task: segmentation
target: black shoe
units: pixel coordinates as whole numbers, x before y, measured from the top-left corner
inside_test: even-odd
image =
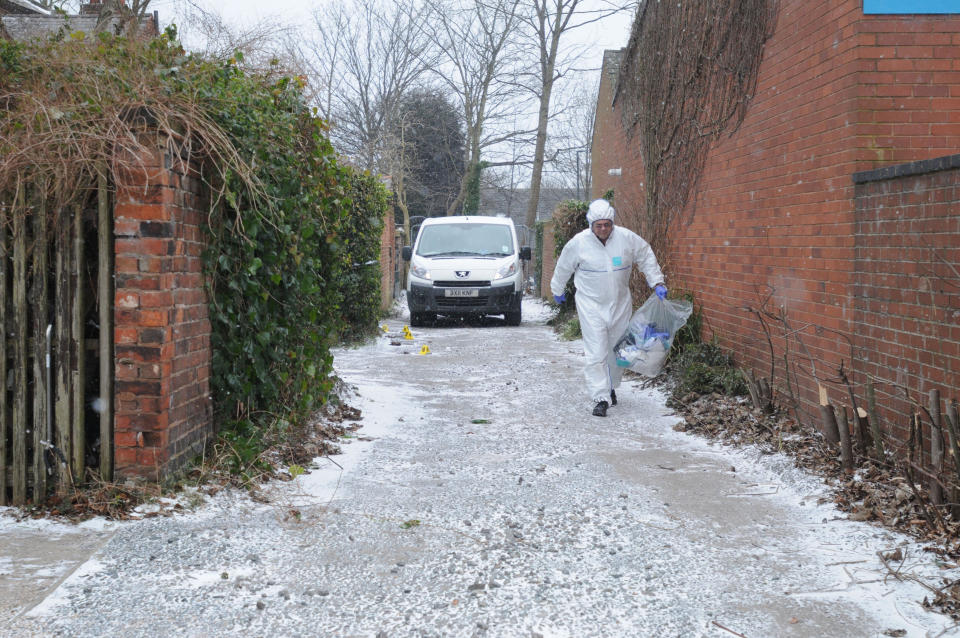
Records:
[[[592,413],[594,416],[598,416],[605,417],[607,412],[608,406],[608,401],[598,401],[595,406]]]
[[[616,395],[615,390],[611,390],[610,395],[611,401],[610,405],[612,406],[616,406],[617,404],[617,399]]]

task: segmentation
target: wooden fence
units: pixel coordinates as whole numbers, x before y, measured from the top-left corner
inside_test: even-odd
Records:
[[[88,478],[88,468],[96,468],[102,480],[112,479],[113,358],[112,354],[113,296],[113,215],[107,177],[104,173],[94,178],[73,206],[51,211],[44,205],[42,185],[16,187],[13,204],[1,208],[3,215],[0,232],[0,381],[0,505],[35,503],[45,500],[51,489],[61,494]]]

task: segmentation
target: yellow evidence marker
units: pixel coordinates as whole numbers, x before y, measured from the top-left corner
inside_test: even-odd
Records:
[[[383,324],[381,327],[381,328],[385,333],[389,332],[389,327],[387,324]]]
[[[426,345],[422,345],[421,349],[419,353],[419,354],[424,355],[431,354],[431,352],[428,346]]]

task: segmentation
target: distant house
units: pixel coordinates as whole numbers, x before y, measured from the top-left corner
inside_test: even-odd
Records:
[[[38,6],[29,0],[0,0],[0,14],[29,15],[38,14],[49,15],[49,11]]]
[[[504,215],[512,218],[517,225],[526,225],[526,215],[530,192],[528,188],[516,189],[511,190],[498,188],[482,188],[481,193],[480,209],[484,214],[497,215]],[[550,219],[556,206],[560,203],[577,197],[576,189],[570,188],[546,188],[541,188],[537,212],[537,221],[544,221]]]
[[[101,13],[104,6],[100,0],[93,0],[80,6],[79,14],[69,15],[49,11],[28,0],[0,0],[0,24],[2,28],[1,34],[14,40],[23,41],[46,37],[63,30],[68,33],[76,32],[93,33],[99,30],[108,29],[118,33],[121,28],[122,22],[119,17],[114,16],[106,19],[106,26],[101,19]],[[158,13],[154,12],[140,20],[140,34],[145,37],[152,37],[159,34]]]

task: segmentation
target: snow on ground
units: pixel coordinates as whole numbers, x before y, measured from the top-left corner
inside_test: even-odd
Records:
[[[581,343],[559,341],[543,324],[555,311],[546,303],[526,298],[523,327],[452,327],[415,330],[409,341],[401,331],[403,318],[395,317],[373,344],[336,351],[336,371],[357,393],[347,402],[363,411],[362,428],[340,443],[344,454],[316,459],[310,473],[268,486],[268,504],[235,490],[223,490],[193,513],[121,523],[92,523],[57,538],[106,535],[106,545],[92,549],[60,585],[0,622],[1,636],[238,636],[261,635],[561,637],[616,636],[901,636],[915,637],[960,635],[956,624],[921,607],[926,584],[960,576],[955,566],[945,570],[913,540],[873,525],[850,521],[830,503],[828,488],[784,456],[763,454],[752,448],[730,448],[672,430],[677,417],[667,409],[661,391],[625,385],[609,419],[592,418],[580,396]],[[0,519],[0,539],[14,532],[47,536],[60,534],[61,523]],[[902,549],[901,581],[886,571],[876,553]],[[17,557],[0,550],[0,574],[14,567]]]
[[[556,315],[558,309],[537,296],[525,295],[522,301],[522,317],[524,323],[537,324],[545,323]],[[404,321],[409,321],[410,316],[406,298],[406,291],[402,290],[390,307],[389,314],[393,318]]]

